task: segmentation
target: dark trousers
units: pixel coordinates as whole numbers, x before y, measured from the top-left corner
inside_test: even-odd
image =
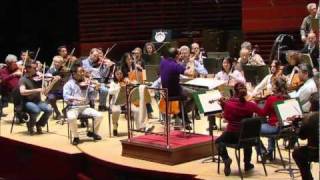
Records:
[[[225,143],[230,144],[237,144],[238,142],[239,137],[240,133],[238,132],[226,132],[225,130],[221,136],[216,139],[215,143],[219,149],[220,153],[221,156],[224,161],[228,159],[229,159],[228,153],[226,147]],[[251,147],[249,148],[244,148],[244,163],[246,164],[250,163],[251,159],[252,152],[252,148]]]
[[[50,92],[48,95],[48,100],[47,98],[48,103],[52,106],[54,113],[55,111],[56,116],[61,115],[61,114],[57,106],[56,101],[60,99],[63,99],[63,96],[62,91],[58,91],[54,92]]]
[[[310,168],[310,163],[313,162],[319,162],[319,153],[318,149],[312,149],[306,146],[302,146],[294,150],[292,154],[293,158],[298,166],[303,180],[313,180],[313,179]]]

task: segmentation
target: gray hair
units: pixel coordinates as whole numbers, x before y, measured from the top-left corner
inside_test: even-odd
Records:
[[[190,48],[188,46],[184,45],[180,47],[179,50],[180,51],[185,50],[189,52],[190,52]]]
[[[244,49],[252,50],[252,44],[248,41],[244,41],[241,45],[241,49],[246,48]]]
[[[12,54],[8,54],[5,60],[5,61],[7,64],[12,62],[16,62],[17,60],[17,56],[16,56]]]
[[[306,4],[308,5],[306,6],[308,11],[311,11],[309,10],[313,7],[316,7],[316,3],[308,3],[310,4]]]
[[[301,72],[302,71],[304,73],[308,73],[308,78],[314,77],[313,76],[313,74],[311,65],[304,63],[299,64],[298,66]]]

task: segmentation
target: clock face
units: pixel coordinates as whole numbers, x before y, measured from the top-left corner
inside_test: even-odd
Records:
[[[165,40],[166,36],[164,32],[156,32],[155,37],[154,37],[157,42],[163,42]]]

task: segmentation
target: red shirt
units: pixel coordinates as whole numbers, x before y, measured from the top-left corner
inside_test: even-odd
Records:
[[[239,98],[231,98],[231,99],[224,103],[224,117],[228,122],[227,126],[226,131],[231,132],[239,132],[240,130],[240,123],[242,119],[252,117],[253,113],[258,113],[256,114],[261,115],[262,113],[262,109],[259,108],[255,103],[247,101],[243,102],[241,102],[240,103]]]
[[[12,73],[7,69],[9,68],[2,68],[4,69],[0,69],[0,73],[1,85],[3,90],[6,91],[10,92],[14,90],[18,85],[20,77],[19,76],[11,75]]]
[[[276,126],[276,124],[278,121],[274,107],[274,105],[276,102],[285,100],[286,99],[282,96],[272,95],[268,97],[265,103],[265,105],[263,111],[263,116],[269,116],[268,123],[269,124],[273,126]]]

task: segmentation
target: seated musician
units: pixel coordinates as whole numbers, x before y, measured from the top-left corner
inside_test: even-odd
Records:
[[[259,62],[263,61],[262,57],[261,56],[259,53],[259,47],[256,43],[256,45],[254,45],[254,48],[251,43],[252,42],[246,41],[244,41],[241,45],[241,49],[244,48],[249,50],[250,54],[250,55],[252,58],[253,59],[257,59],[255,60]]]
[[[251,50],[247,48],[242,48],[240,51],[240,58],[239,56],[238,62],[242,65],[246,65],[261,66],[265,65],[265,64],[262,58],[257,54],[252,55],[251,52]]]
[[[135,48],[132,55],[129,53],[123,53],[125,54],[121,57],[120,64],[120,68],[125,78],[129,78],[130,81],[133,82],[138,80],[137,73],[142,71],[144,68],[144,60],[140,57],[142,56],[140,48]],[[146,105],[148,116],[149,119],[153,119],[155,118],[152,113],[153,111],[153,109],[150,103],[147,103]],[[136,64],[134,58],[138,59]],[[131,76],[134,75],[135,77]]]
[[[142,49],[138,47],[136,47],[132,52],[132,56],[135,63],[135,64],[139,64],[142,68],[143,69],[145,69],[145,61],[142,56]]]
[[[234,87],[235,94],[233,98],[230,99],[225,102],[222,102],[222,106],[224,111],[224,117],[228,122],[226,130],[222,134],[221,136],[216,139],[215,143],[219,149],[220,153],[225,165],[224,172],[227,177],[231,173],[230,166],[232,161],[228,155],[226,147],[224,143],[237,143],[239,138],[240,130],[240,123],[242,119],[252,117],[253,113],[258,113],[259,116],[262,112],[258,105],[252,102],[246,101],[245,97],[247,96],[247,91],[246,86],[242,83],[237,83]],[[252,152],[252,148],[244,148],[244,163],[245,171],[248,171],[254,168],[254,165],[250,163],[251,159]]]
[[[310,54],[310,56],[312,60],[314,67],[313,71],[319,71],[319,43],[318,45],[316,34],[313,32],[308,33],[307,42],[304,47],[301,51],[301,53],[306,53]]]
[[[155,45],[151,42],[147,42],[144,47],[143,52],[144,55],[149,55],[150,56],[156,53],[157,53],[156,50]]]
[[[310,166],[311,162],[319,162],[319,93],[317,92],[313,94],[312,95],[310,99],[311,105],[310,113],[307,116],[303,118],[302,124],[300,128],[298,128],[297,132],[300,138],[304,140],[306,138],[308,142],[306,146],[301,146],[295,149],[292,154],[293,158],[298,166],[303,180],[312,180],[313,178],[311,173]]]
[[[26,71],[24,76],[20,79],[19,86],[20,93],[22,97],[25,110],[29,113],[30,117],[29,123],[28,121],[27,123],[27,127],[30,134],[34,134],[34,127],[36,124],[36,129],[37,133],[41,134],[42,132],[42,127],[46,125],[49,118],[52,112],[52,110],[50,106],[46,103],[41,101],[41,94],[39,94],[44,92],[44,89],[41,88],[42,82],[35,79],[36,71],[36,66],[38,66],[34,63],[28,63],[30,64],[26,64],[25,69]],[[38,116],[42,111],[43,113],[41,117],[40,117],[39,121],[36,122]]]
[[[16,63],[17,63],[17,58],[15,55],[9,54],[8,54],[5,60],[6,65],[7,66],[1,69],[0,70],[0,76],[1,84],[0,82],[1,88],[1,93],[2,99],[1,97],[2,105],[3,106],[7,106],[9,99],[11,95],[9,94],[15,89],[18,87],[20,77],[22,76],[22,72],[21,71],[18,67]]]
[[[271,74],[268,75],[264,77],[264,79],[256,86],[251,95],[253,97],[258,95],[259,94],[266,94],[263,92],[265,89],[266,93],[267,94],[268,94],[272,92],[272,88],[273,82],[276,77],[281,77],[280,62],[276,60],[273,60],[271,64],[271,69],[270,67]]]
[[[281,77],[276,77],[273,81],[272,90],[273,94],[267,98],[264,106],[262,116],[267,116],[269,117],[267,123],[263,123],[261,126],[261,134],[269,135],[270,134],[274,134],[278,133],[279,129],[278,127],[279,123],[274,107],[275,103],[279,101],[282,101],[288,98],[287,91],[286,81],[285,78]],[[268,141],[268,146],[267,151],[261,140],[261,149],[257,149],[266,159],[273,160],[273,152],[275,148],[275,141],[273,138],[269,138]]]
[[[195,42],[191,44],[191,55],[190,59],[193,60],[201,62],[199,63],[202,64],[203,64],[203,61],[206,57],[202,54],[204,53],[200,51],[200,45],[197,43]]]
[[[233,85],[238,82],[246,83],[244,82],[246,82],[245,78],[241,72],[239,70],[235,69],[235,65],[233,65],[233,59],[230,57],[225,57],[222,64],[222,69],[216,74],[214,78],[218,80],[222,80],[228,82],[228,84],[233,84]]]
[[[208,72],[204,66],[199,62],[201,61],[196,61],[195,59],[191,59],[190,49],[189,47],[184,45],[179,48],[180,56],[180,61],[183,66],[188,69],[188,68],[192,69],[193,73],[192,75],[193,77],[197,77],[199,75],[207,75],[208,73]]]
[[[62,117],[60,112],[57,106],[56,101],[59,99],[63,99],[63,86],[65,82],[61,79],[55,84],[49,92],[47,98],[48,101],[52,107],[55,113],[55,117],[52,117],[56,120],[60,120]],[[47,75],[55,76],[61,78],[63,77],[61,76],[68,75],[63,72],[63,58],[60,56],[54,56],[53,59],[53,66],[49,68],[50,69],[46,72],[46,76]]]
[[[160,66],[160,72],[161,82],[162,88],[167,88],[168,90],[168,94],[169,98],[172,97],[178,97],[182,96],[187,97],[187,102],[186,100],[184,105],[185,109],[185,115],[184,113],[186,129],[191,131],[190,121],[188,117],[187,113],[192,111],[194,107],[194,103],[193,101],[192,94],[194,91],[189,89],[185,87],[181,87],[179,83],[180,81],[180,75],[182,74],[189,75],[193,74],[191,69],[187,69],[183,66],[178,63],[177,62],[175,58],[177,57],[178,52],[176,48],[169,48],[164,54],[164,59],[161,61]],[[180,114],[180,118],[182,116],[181,112]]]
[[[101,136],[96,133],[99,131],[100,124],[103,118],[101,113],[92,108],[88,107],[88,91],[89,85],[82,87],[84,80],[84,76],[85,70],[81,66],[75,65],[72,68],[72,78],[64,85],[63,90],[63,96],[68,105],[67,112],[67,119],[70,125],[71,132],[74,138],[72,144],[75,145],[79,144],[80,142],[79,136],[77,131],[78,127],[77,122],[78,117],[80,114],[93,117],[94,119],[92,126],[94,126],[94,133],[92,128],[87,134],[87,136],[92,138],[96,140],[101,140]]]
[[[57,54],[63,58],[63,66],[64,66],[68,68],[72,68],[70,66],[73,64],[77,61],[77,58],[74,56],[73,56],[73,52],[71,52],[72,54],[68,55],[68,51],[66,46],[64,45],[62,45],[58,47],[57,50]],[[68,67],[66,66],[68,66],[70,67]]]
[[[33,53],[33,52],[25,50],[22,50],[20,53],[20,59],[17,63],[18,67],[21,68],[22,68],[23,64],[26,64],[31,62],[32,61],[31,56]]]
[[[304,64],[300,64],[299,67],[299,77],[303,84],[299,89],[298,91],[293,91],[295,92],[290,93],[290,97],[293,98],[299,98],[300,102],[301,103],[303,112],[309,112],[311,104],[310,105],[309,99],[311,95],[312,94],[318,91],[318,89],[315,81],[313,77],[312,67],[310,65]]]
[[[115,104],[118,98],[124,98],[125,100],[125,97],[118,97],[121,96],[125,96],[125,94],[119,94],[121,87],[125,87],[129,82],[129,79],[125,78],[123,75],[123,74],[120,69],[119,69],[115,71],[115,75],[114,76],[115,78],[113,82],[111,82],[109,92],[109,94],[113,96],[111,102],[112,117],[113,127],[113,135],[116,136],[118,135],[118,124],[119,118],[121,111],[122,110],[126,109],[126,104],[118,105]],[[136,128],[139,129],[143,128],[144,127],[143,123],[145,122],[138,122],[139,118],[138,119],[139,113],[138,108],[134,105],[132,103],[131,108],[133,116],[133,117],[136,123]]]
[[[90,74],[93,79],[98,80],[101,84],[100,88],[99,89],[99,105],[98,110],[101,111],[107,111],[106,102],[108,92],[108,88],[102,83],[104,83],[106,79],[105,79],[107,75],[104,73],[102,72],[104,71],[111,66],[111,63],[108,63],[107,66],[102,65],[100,64],[105,62],[100,62],[100,57],[102,57],[98,54],[101,54],[100,50],[96,48],[92,48],[94,49],[91,49],[90,54],[88,58],[82,61],[82,65],[85,70]],[[91,103],[92,102],[94,102],[95,96],[95,94],[90,94]]]

